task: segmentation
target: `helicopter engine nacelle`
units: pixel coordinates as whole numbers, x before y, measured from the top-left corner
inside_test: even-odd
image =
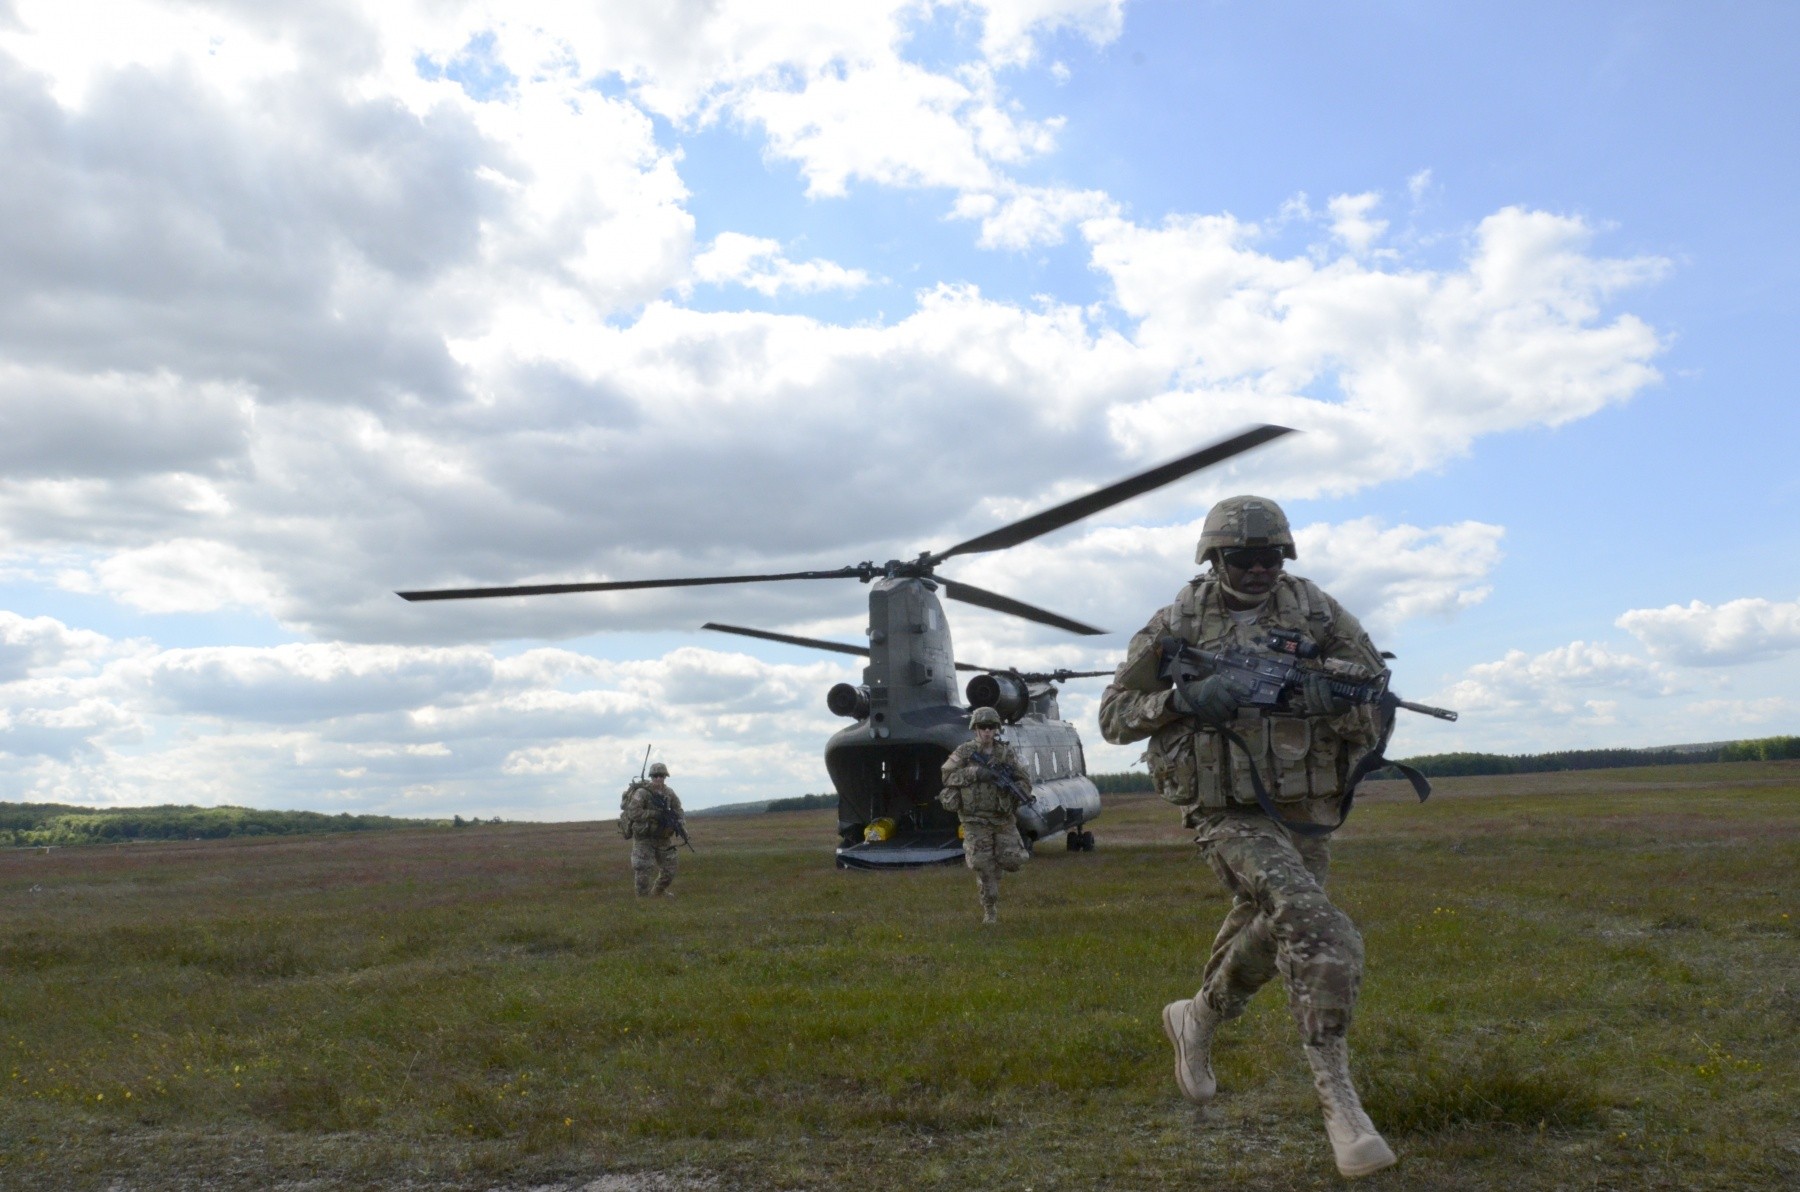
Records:
[[[865,686],[856,686],[849,683],[838,683],[827,692],[827,707],[833,714],[860,721],[868,718],[870,711],[869,689]]]
[[[970,708],[993,707],[1006,723],[1016,723],[1029,708],[1030,695],[1027,684],[1015,676],[1002,674],[985,673],[972,678],[965,689]]]

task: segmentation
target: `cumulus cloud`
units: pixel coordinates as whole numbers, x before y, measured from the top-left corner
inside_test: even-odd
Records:
[[[1124,0],[971,0],[970,6],[984,12],[982,45],[986,58],[998,64],[1022,65],[1036,56],[1038,36],[1064,28],[1076,30],[1096,44],[1104,45],[1116,40],[1123,28]]]
[[[834,661],[775,666],[727,651],[686,648],[658,662],[610,662],[547,647],[503,658],[487,647],[432,648],[306,643],[271,647],[143,648],[70,629],[52,618],[0,618],[0,798],[89,802],[252,802],[260,806],[316,806],[344,800],[407,814],[479,813],[554,819],[595,818],[615,810],[597,795],[636,771],[643,740],[653,732],[660,755],[687,779],[697,805],[754,795],[744,783],[823,787],[822,745],[834,727],[822,693],[850,671]]]
[[[1715,606],[1697,600],[1685,605],[1672,605],[1659,609],[1630,610],[1614,623],[1638,638],[1655,656],[1687,666],[1727,666],[1779,656],[1800,649],[1800,602],[1776,602],[1761,598],[1743,598]]]
[[[1636,635],[1648,655],[1604,643],[1579,641],[1538,653],[1511,649],[1502,659],[1473,666],[1425,699],[1461,710],[1464,720],[1456,727],[1408,721],[1408,747],[1420,753],[1472,748],[1530,751],[1603,745],[1650,746],[1725,740],[1751,733],[1789,730],[1797,705],[1790,695],[1790,664],[1783,658],[1798,643],[1792,623],[1795,606],[1744,598],[1715,607],[1702,602],[1625,613],[1615,623]]]
[[[737,284],[771,297],[784,291],[807,293],[831,290],[855,291],[869,285],[872,279],[862,269],[851,269],[820,259],[798,262],[788,260],[777,240],[727,232],[719,234],[708,248],[695,257],[693,267],[695,280],[716,285]]]
[[[1068,227],[1085,220],[1117,216],[1121,207],[1102,192],[1049,187],[1009,187],[998,193],[990,191],[969,191],[959,196],[952,213],[957,218],[980,221],[979,246],[1017,250],[1063,243]]]
[[[86,630],[70,628],[54,618],[44,616],[28,618],[0,609],[0,685],[47,672],[60,672],[73,668],[82,669],[115,651],[115,644],[103,635]]]
[[[1387,221],[1374,218],[1371,213],[1380,204],[1381,196],[1373,191],[1361,194],[1333,196],[1328,202],[1328,210],[1332,218],[1331,232],[1356,254],[1365,252],[1387,231]]]
[[[1531,707],[1557,715],[1579,715],[1590,701],[1579,698],[1579,692],[1591,689],[1628,692],[1635,695],[1669,695],[1675,690],[1676,676],[1654,662],[1595,643],[1578,641],[1536,654],[1511,649],[1503,659],[1470,667],[1466,677],[1449,688],[1450,705],[1464,711],[1509,710]]]
[[[1227,215],[1172,219],[1154,230],[1114,219],[1085,223],[1096,265],[1112,279],[1120,307],[1139,320],[1134,342],[1181,378],[1181,385],[1115,408],[1112,431],[1128,443],[1168,441],[1202,414],[1265,418],[1309,430],[1308,438],[1284,447],[1283,461],[1298,466],[1283,487],[1290,494],[1336,493],[1414,472],[1465,451],[1476,436],[1528,425],[1557,425],[1629,398],[1658,377],[1650,362],[1661,348],[1655,332],[1629,314],[1603,321],[1603,302],[1623,287],[1656,277],[1665,264],[1655,259],[1605,259],[1587,255],[1593,232],[1579,219],[1509,207],[1481,221],[1461,269],[1441,271],[1276,256],[1256,250],[1259,229]]]
[[[1371,517],[1343,523],[1300,527],[1295,536],[1302,563],[1296,565],[1357,615],[1377,640],[1407,621],[1422,618],[1445,619],[1484,600],[1492,589],[1487,579],[1501,558],[1502,527],[1472,521],[1427,529],[1409,525],[1385,526]]]
[[[126,606],[153,613],[206,612],[235,607],[272,612],[279,584],[249,551],[209,539],[177,539],[141,548],[121,550],[99,561],[91,571],[67,570],[58,578],[65,589],[86,593],[103,592]]]
[[[692,626],[717,609],[708,593],[418,610],[388,596],[393,587],[841,565],[877,553],[911,551],[1154,462],[1250,421],[1284,420],[1311,433],[1256,457],[1258,487],[1280,497],[1344,491],[1438,465],[1483,433],[1576,418],[1650,384],[1657,335],[1604,304],[1657,266],[1595,256],[1586,224],[1540,212],[1504,211],[1481,224],[1461,265],[1438,269],[1263,251],[1255,226],[1217,215],[1139,226],[1100,193],[1020,186],[1001,167],[1049,144],[1001,109],[998,62],[940,75],[901,59],[908,7],[875,5],[860,23],[823,4],[779,15],[739,3],[659,15],[631,5],[594,17],[464,3],[440,7],[441,27],[405,4],[356,13],[323,40],[310,8],[277,20],[243,9],[205,11],[274,46],[253,78],[214,78],[207,27],[169,26],[155,47],[87,46],[29,4],[5,46],[24,66],[6,73],[10,218],[0,219],[0,328],[33,359],[0,363],[67,413],[27,420],[56,474],[15,473],[0,489],[0,510],[19,550],[61,545],[74,532],[100,557],[67,581],[150,609],[265,608],[296,632],[362,640],[568,635],[597,625]],[[1040,245],[1077,226],[1112,295],[1104,308],[999,302],[970,285],[927,285],[899,318],[844,326],[792,315],[688,311],[674,302],[690,279],[731,280],[773,295],[863,284],[854,264],[790,260],[768,241],[726,231],[696,256],[679,161],[645,111],[659,79],[680,119],[794,104],[771,148],[843,139],[845,153],[902,154],[911,165],[815,161],[819,177],[970,187],[960,207],[993,246]],[[1117,6],[1044,1],[981,7],[996,29],[1072,28],[1110,37]],[[818,596],[767,588],[741,597],[762,622],[820,616]],[[1228,468],[1139,507],[1187,514],[1242,473]],[[908,125],[904,137],[878,137],[814,87]],[[586,85],[610,68],[629,85],[623,98]],[[913,107],[877,96],[881,81],[915,89]]]

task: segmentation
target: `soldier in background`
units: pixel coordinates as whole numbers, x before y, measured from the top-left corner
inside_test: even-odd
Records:
[[[1179,692],[1160,673],[1160,640],[1169,636],[1209,650],[1252,649],[1272,629],[1298,630],[1313,639],[1330,665],[1348,675],[1372,675],[1383,666],[1381,656],[1357,620],[1316,585],[1282,570],[1297,555],[1286,517],[1273,501],[1247,496],[1220,501],[1206,518],[1195,561],[1211,564],[1132,639],[1125,659],[1102,698],[1099,716],[1103,738],[1118,745],[1149,738],[1147,757],[1154,784],[1165,799],[1183,807],[1202,856],[1234,900],[1213,944],[1199,993],[1165,1007],[1162,1024],[1174,1048],[1176,1081],[1188,1100],[1205,1104],[1217,1091],[1209,1053],[1217,1025],[1242,1014],[1252,994],[1280,974],[1317,1087],[1338,1169],[1345,1176],[1369,1175],[1396,1161],[1361,1106],[1348,1067],[1347,1033],[1362,974],[1364,944],[1353,922],[1325,896],[1330,830],[1339,825],[1344,786],[1359,760],[1383,741],[1381,713],[1339,699],[1321,678],[1308,682],[1298,715],[1272,716],[1244,707],[1224,675],[1214,675]],[[1258,803],[1251,766],[1264,779],[1276,819]],[[1247,749],[1227,741],[1232,731]]]
[[[1017,872],[1028,858],[1016,826],[1014,809],[1030,796],[1031,783],[1010,745],[999,737],[1002,720],[994,708],[976,708],[968,721],[975,738],[959,746],[943,764],[940,803],[957,814],[962,828],[965,862],[975,873],[984,924],[996,924],[1001,871]]]
[[[637,894],[641,897],[656,896],[672,897],[669,888],[676,876],[678,860],[677,829],[684,826],[682,805],[676,792],[667,785],[668,767],[660,761],[648,767],[649,781],[635,780],[622,795],[619,825],[620,833],[631,841],[631,862]]]

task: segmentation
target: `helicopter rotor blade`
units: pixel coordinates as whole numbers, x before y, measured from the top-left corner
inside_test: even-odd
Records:
[[[948,598],[1016,616],[1028,620],[1085,635],[1103,635],[1106,631],[1032,605],[958,581],[939,576],[936,580],[943,585],[945,594]]]
[[[707,622],[701,628],[783,643],[839,653],[868,657],[871,652],[869,647],[778,633],[719,623]],[[992,668],[957,662],[953,664],[958,671],[989,673]]]
[[[960,554],[988,552],[1017,545],[1067,525],[1293,432],[1292,428],[1265,423],[1211,445],[1128,478],[928,556],[933,565]]]
[[[712,622],[706,622],[700,628],[781,643],[858,656],[868,656],[871,652],[869,647],[816,639]]]
[[[848,567],[834,570],[752,575],[548,584],[487,588],[472,588],[397,592],[399,596],[409,601],[451,600],[497,597],[670,588],[809,579],[862,578],[868,573],[861,567]]]

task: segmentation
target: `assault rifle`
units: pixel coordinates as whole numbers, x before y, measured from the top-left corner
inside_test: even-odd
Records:
[[[1012,796],[1016,803],[1022,805],[1029,805],[1033,803],[1032,797],[1017,783],[1012,776],[995,767],[987,755],[977,750],[971,752],[970,759],[984,776]],[[1010,763],[1002,763],[1006,770],[1014,769]]]
[[[1174,637],[1161,638],[1161,675],[1174,683],[1192,703],[1184,685],[1215,674],[1224,674],[1241,704],[1278,714],[1303,715],[1295,703],[1310,675],[1323,675],[1333,695],[1357,705],[1373,705],[1388,713],[1400,708],[1448,721],[1457,721],[1458,712],[1404,700],[1387,689],[1392,674],[1385,669],[1370,677],[1330,669],[1330,665],[1303,666],[1299,660],[1313,661],[1321,656],[1318,645],[1297,630],[1270,630],[1262,641],[1265,653],[1236,650],[1206,651]]]
[[[687,846],[691,852],[697,852],[692,845],[681,818],[670,807],[665,797],[655,792],[654,788],[648,788],[651,804],[657,810],[659,826],[665,831],[671,832],[682,844]]]
[[[648,761],[653,748],[652,744],[647,746],[639,777],[630,784],[627,793],[627,799],[631,789],[642,788],[646,790],[652,806],[658,813],[658,824],[661,829],[672,834],[693,852],[697,852],[692,845],[681,819],[669,805],[665,797],[657,793],[647,777]]]
[[[1423,802],[1430,794],[1430,784],[1417,769],[1382,756],[1392,730],[1394,710],[1402,708],[1448,721],[1458,720],[1458,712],[1403,700],[1388,689],[1391,673],[1385,669],[1370,677],[1358,667],[1355,672],[1333,669],[1329,662],[1311,666],[1300,665],[1320,658],[1318,644],[1297,630],[1270,630],[1260,642],[1264,650],[1204,650],[1172,636],[1159,639],[1159,676],[1172,682],[1190,707],[1197,702],[1187,685],[1215,674],[1224,675],[1241,706],[1254,707],[1272,715],[1304,716],[1298,703],[1309,677],[1323,676],[1332,694],[1352,704],[1377,707],[1383,722],[1381,740],[1360,760],[1345,782],[1337,825],[1294,822],[1281,815],[1271,802],[1247,743],[1225,723],[1206,725],[1245,753],[1256,801],[1266,815],[1301,835],[1324,835],[1341,826],[1350,813],[1357,784],[1372,771],[1390,765],[1402,773]]]

